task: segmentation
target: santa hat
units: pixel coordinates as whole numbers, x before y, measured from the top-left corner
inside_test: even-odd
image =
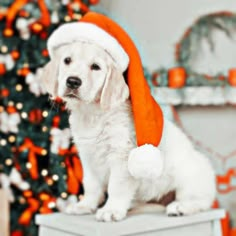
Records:
[[[163,115],[160,108],[151,95],[149,87],[145,78],[141,61],[140,56],[136,47],[129,35],[115,22],[109,18],[101,14],[93,12],[89,12],[78,22],[68,23],[61,26],[52,34],[48,41],[48,50],[51,58],[53,58],[55,49],[65,44],[77,41],[81,41],[96,44],[106,50],[111,56],[118,66],[123,72],[127,70],[127,82],[130,92],[130,96],[133,113],[137,144],[138,147],[130,152],[128,163],[128,167],[130,174],[136,178],[155,178],[161,175],[163,167],[163,158],[159,149],[158,146],[161,140],[163,128]]]

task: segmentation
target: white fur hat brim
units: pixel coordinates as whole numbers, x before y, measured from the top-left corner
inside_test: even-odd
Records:
[[[54,31],[50,37],[49,37],[47,45],[50,57],[53,58],[55,53],[55,50],[59,47],[63,45],[78,41],[84,42],[93,43],[99,46],[109,53],[110,55],[123,72],[127,69],[129,62],[129,57],[117,40],[105,31],[95,25],[90,23],[78,22],[74,22],[72,23],[68,23],[64,24]]]

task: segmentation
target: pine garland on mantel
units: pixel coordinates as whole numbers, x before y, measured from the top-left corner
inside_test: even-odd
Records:
[[[200,74],[186,70],[186,78],[184,87],[185,86],[230,86],[229,82],[228,77],[221,74],[219,74],[216,76],[212,76]],[[161,69],[154,71],[149,79],[151,79],[151,85],[155,87],[168,87],[169,83],[169,81],[168,83],[169,78],[168,74],[171,69],[167,69],[161,68]]]
[[[212,49],[214,49],[214,45],[212,41],[211,35],[213,30],[217,29],[225,32],[226,35],[231,36],[231,32],[229,29],[236,29],[236,15],[232,12],[227,11],[219,12],[202,16],[194,22],[192,26],[187,29],[180,40],[176,45],[176,50],[175,54],[177,63],[181,66],[189,69],[189,61],[191,57],[192,52],[196,49],[200,39],[204,38],[207,39]]]
[[[195,87],[199,86],[214,87],[226,87],[230,86],[235,87],[236,85],[236,69],[234,68],[229,69],[228,76],[220,72],[215,75],[202,74],[197,72],[192,69],[190,65],[190,61],[192,57],[194,52],[198,49],[200,39],[205,38],[208,42],[211,48],[214,49],[214,45],[212,41],[212,31],[216,29],[223,31],[227,36],[231,37],[231,29],[236,29],[236,14],[226,11],[210,14],[206,15],[197,19],[185,32],[180,40],[176,45],[175,55],[176,63],[176,68],[161,68],[155,71],[150,78],[150,85],[156,87],[162,87],[179,88],[192,86]],[[171,70],[176,70],[173,74]]]

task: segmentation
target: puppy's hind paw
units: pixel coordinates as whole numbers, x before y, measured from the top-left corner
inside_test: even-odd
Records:
[[[168,216],[176,216],[191,215],[199,212],[205,209],[199,205],[197,201],[175,201],[171,203],[166,207],[166,212]]]
[[[173,216],[180,216],[184,215],[183,211],[181,209],[181,203],[176,201],[171,203],[167,206],[166,211],[167,215],[172,217]]]
[[[102,208],[98,210],[96,214],[96,220],[101,221],[108,222],[115,221],[119,221],[125,218],[127,213],[125,212],[127,211],[123,211],[115,209],[108,209]]]

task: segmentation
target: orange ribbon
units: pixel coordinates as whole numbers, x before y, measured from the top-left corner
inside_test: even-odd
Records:
[[[230,168],[225,175],[218,175],[217,178],[217,188],[218,192],[222,194],[226,194],[232,191],[236,190],[236,186],[233,186],[232,183],[232,179],[236,177],[236,169]],[[221,188],[222,187],[224,188]]]
[[[23,212],[19,218],[18,221],[19,224],[27,226],[28,225],[29,225],[31,220],[34,213],[37,212],[38,209],[40,205],[39,201],[36,199],[31,197],[27,199],[27,204],[28,202],[29,207],[24,211]]]
[[[29,0],[15,0],[8,10],[6,16],[6,28],[12,28],[12,24],[15,19],[17,14],[21,8],[25,5],[31,1]],[[46,27],[48,27],[50,24],[50,15],[44,0],[37,0],[38,2],[39,8],[41,12],[41,17],[39,20],[40,23]]]
[[[65,162],[67,170],[67,188],[68,193],[74,194],[78,194],[82,180],[83,176],[83,172],[81,163],[77,155],[77,151],[74,145],[73,147],[72,145],[71,149],[63,149],[59,150],[59,155],[62,155],[66,157]]]
[[[50,208],[49,207],[49,203],[56,202],[56,198],[55,198],[51,196],[47,193],[42,192],[42,193],[39,194],[39,199],[41,200],[42,204],[40,208],[39,207],[39,212],[42,214],[48,214],[53,212],[54,211]]]
[[[31,167],[29,170],[31,176],[34,180],[38,179],[38,169],[37,156],[35,155],[42,155],[43,148],[41,147],[35,146],[33,142],[29,138],[25,138],[24,143],[19,147],[19,151],[22,152],[26,150],[28,150],[28,158],[29,164],[30,162],[32,166]]]
[[[28,190],[27,190],[23,192],[23,196],[27,198],[28,208],[25,209],[21,215],[18,220],[18,223],[22,225],[27,226],[29,225],[34,213],[36,213],[39,209],[39,211],[41,214],[45,214],[52,213],[52,209],[50,209],[48,205],[49,205],[50,202],[56,202],[56,198],[48,194],[43,192],[38,195],[38,199],[37,199],[31,196],[33,195],[32,191]]]
[[[45,0],[38,0],[38,4],[41,12],[41,18],[39,20],[40,23],[46,27],[49,27],[51,22],[50,19],[50,14],[44,1]]]
[[[16,15],[19,11],[28,1],[29,0],[15,0],[13,4],[12,4],[8,10],[7,14],[6,15],[6,27],[8,28],[12,28],[12,24],[16,16]]]

